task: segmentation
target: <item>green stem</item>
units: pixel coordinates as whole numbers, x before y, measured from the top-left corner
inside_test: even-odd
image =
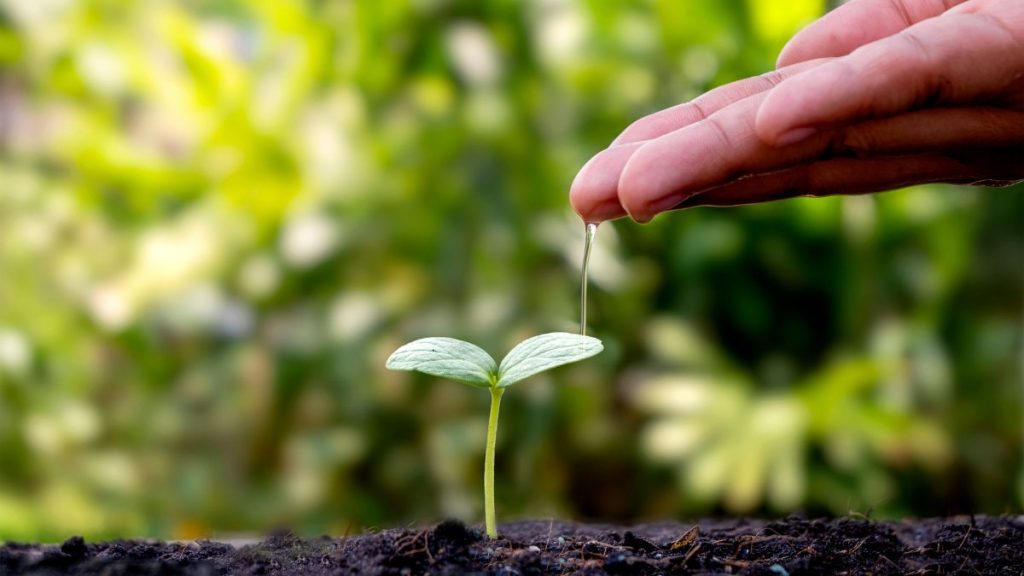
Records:
[[[497,387],[491,387],[491,400],[485,457],[484,483],[485,513],[486,532],[489,538],[497,538],[494,500],[494,469],[496,438],[501,397],[505,389]]]

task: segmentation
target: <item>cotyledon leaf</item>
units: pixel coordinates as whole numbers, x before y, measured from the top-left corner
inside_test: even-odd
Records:
[[[505,387],[543,371],[593,356],[604,350],[601,341],[595,338],[571,333],[557,332],[544,334],[527,339],[514,347],[502,361],[498,370],[498,387]]]
[[[431,337],[413,341],[397,349],[386,362],[386,367],[395,370],[413,370],[436,376],[447,378],[482,387],[490,387],[497,372],[497,367],[493,358],[486,352],[477,346],[461,340],[444,337]]]

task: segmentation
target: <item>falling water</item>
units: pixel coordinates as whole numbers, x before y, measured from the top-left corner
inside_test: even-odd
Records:
[[[592,246],[598,225],[598,223],[590,222],[585,224],[585,236],[582,265],[581,274],[581,306],[580,329],[581,335],[586,335],[587,317],[588,270]]]

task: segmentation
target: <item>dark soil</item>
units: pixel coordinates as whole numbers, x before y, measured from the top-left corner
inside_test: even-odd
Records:
[[[714,574],[761,574],[769,576],[821,574],[1024,574],[1024,517],[977,517],[892,523],[857,519],[811,520],[793,517],[777,521],[702,521],[697,524],[663,523],[626,527],[541,521],[502,524],[500,539],[488,540],[478,530],[451,520],[425,530],[397,529],[345,538],[300,539],[290,534],[277,534],[258,544],[237,547],[216,542],[166,543],[155,541],[123,541],[87,543],[76,536],[59,545],[8,544],[0,548],[0,576],[73,574],[128,575],[197,574],[201,575],[324,574],[496,574],[505,575],[576,574],[595,575]]]

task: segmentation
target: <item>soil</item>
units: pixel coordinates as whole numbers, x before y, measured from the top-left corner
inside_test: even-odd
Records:
[[[77,536],[60,545],[8,544],[0,547],[0,576],[15,575],[101,574],[109,576],[195,574],[199,575],[454,574],[538,575],[543,574],[624,575],[682,574],[761,574],[769,576],[812,574],[1024,574],[1024,517],[977,517],[881,523],[862,519],[807,520],[796,516],[776,521],[701,521],[696,524],[659,523],[628,527],[547,521],[518,522],[501,525],[499,539],[487,540],[479,530],[451,520],[425,530],[397,529],[344,538],[299,538],[289,533],[276,534],[259,543],[242,546],[207,541],[170,543],[155,541],[120,541],[87,543]]]

